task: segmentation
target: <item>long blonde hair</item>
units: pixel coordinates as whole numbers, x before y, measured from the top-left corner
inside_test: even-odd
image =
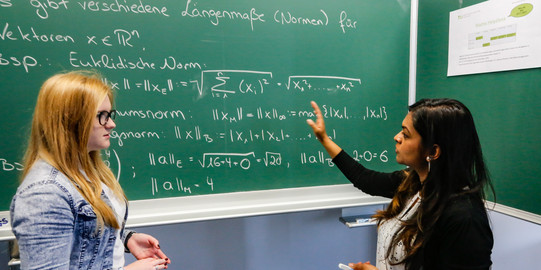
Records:
[[[93,72],[83,71],[75,71],[71,72],[58,74],[45,81],[40,90],[34,112],[29,142],[24,158],[24,169],[22,175],[22,180],[26,176],[34,163],[39,159],[43,159],[67,176],[93,208],[100,228],[104,224],[116,228],[120,228],[113,210],[101,199],[102,183],[108,186],[118,198],[126,200],[125,194],[114,175],[101,158],[100,151],[88,151],[87,146],[92,125],[97,113],[97,109],[106,97],[110,98],[112,105],[114,96],[111,88],[105,84],[99,75]]]

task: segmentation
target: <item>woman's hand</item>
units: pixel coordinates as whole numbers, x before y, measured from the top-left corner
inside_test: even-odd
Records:
[[[359,262],[355,264],[354,263],[350,263],[349,266],[350,267],[355,270],[376,270],[378,269],[374,266],[369,263],[371,262],[364,262],[366,263]]]
[[[316,122],[314,122],[311,118],[306,121],[308,125],[312,128],[315,135],[317,139],[321,142],[326,138],[328,138],[326,132],[324,120],[320,109],[315,101],[311,101],[311,106],[313,107],[315,116],[316,116]]]
[[[167,269],[167,264],[165,259],[164,259],[145,258],[147,259],[143,259],[136,261],[129,265],[124,267],[125,270],[156,270]]]
[[[312,128],[314,133],[316,137],[320,142],[326,150],[330,156],[332,158],[336,157],[342,150],[339,146],[334,143],[328,136],[326,132],[325,125],[322,113],[315,101],[311,101],[311,105],[314,109],[314,113],[316,116],[316,123],[311,118],[306,121],[308,125]]]
[[[134,233],[128,241],[127,246],[130,251],[136,259],[140,260],[149,258],[154,259],[163,259],[165,262],[165,268],[157,268],[160,269],[167,269],[167,264],[171,263],[170,259],[163,253],[159,245],[158,240],[151,236],[147,234],[141,233]]]

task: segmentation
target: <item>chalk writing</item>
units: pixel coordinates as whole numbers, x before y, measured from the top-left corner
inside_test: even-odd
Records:
[[[282,12],[284,11],[277,10],[274,14],[274,22],[281,24],[300,24],[304,25],[323,26],[328,25],[329,21],[328,16],[324,10],[320,10],[321,14],[321,18],[307,18],[305,17],[292,15],[292,13],[288,11]]]
[[[389,160],[387,156],[388,151],[384,150],[378,153],[378,152],[369,151],[365,151],[353,150],[353,158],[358,161],[372,161],[378,159],[378,157],[381,162],[388,162]]]
[[[45,77],[61,71],[85,69],[97,70],[115,93],[116,127],[110,131],[110,147],[102,152],[102,157],[121,183],[130,200],[185,196],[267,188],[343,183],[348,181],[326,167],[334,167],[332,160],[322,148],[305,120],[316,118],[309,101],[317,101],[327,125],[327,135],[348,150],[356,161],[382,167],[391,163],[393,124],[399,132],[402,116],[394,117],[398,101],[393,98],[395,83],[389,86],[369,69],[376,68],[386,74],[395,74],[396,65],[388,73],[383,67],[404,61],[387,58],[364,41],[389,39],[386,31],[367,19],[371,13],[388,14],[377,8],[368,9],[350,0],[333,3],[322,1],[230,1],[186,0],[181,1],[121,0],[32,0],[24,1],[0,0],[0,56],[1,90],[5,98],[6,112],[1,125],[14,132],[13,123],[31,119],[32,105]],[[3,175],[14,175],[23,169],[20,151],[0,146],[0,170]],[[25,145],[21,138],[13,139],[6,135],[5,141],[18,145]],[[376,28],[367,32],[365,26]],[[378,35],[374,40],[371,31]]]
[[[87,44],[96,45],[103,45],[111,47],[116,44],[117,45],[133,47],[133,39],[140,38],[139,31],[135,30],[116,29],[113,31],[113,35],[97,36],[96,35],[86,36],[87,40]]]
[[[18,162],[8,162],[6,159],[0,158],[0,162],[2,170],[5,171],[11,171],[15,170],[18,171],[22,171],[24,168],[22,164]]]
[[[193,167],[195,161],[202,168],[241,168],[246,170],[251,168],[252,163],[262,164],[266,167],[280,166],[283,165],[283,161],[282,154],[277,152],[270,152],[266,151],[261,158],[254,153],[256,152],[242,153],[204,153],[202,159],[198,159],[193,156],[186,156],[185,154],[167,153],[160,153],[148,152],[148,164],[153,167],[158,166],[172,167],[176,169],[184,169],[189,167]]]
[[[9,40],[14,41],[19,40],[27,42],[64,42],[75,43],[75,39],[70,35],[56,34],[49,33],[45,34],[37,32],[35,28],[31,27],[28,29],[22,28],[19,26],[13,27],[8,24],[10,23],[5,23],[0,39],[5,40]],[[13,30],[14,27],[16,30]]]
[[[172,165],[178,168],[183,168],[182,164],[182,160],[175,158],[175,154],[171,153],[169,153],[166,155],[160,155],[156,158],[155,154],[153,153],[149,153],[149,164],[152,166],[156,166],[156,164],[161,165]]]
[[[326,154],[321,151],[317,151],[317,153],[315,154],[300,153],[300,160],[301,164],[321,164],[326,165],[330,167],[334,167],[334,163],[332,163],[332,158],[328,157]]]
[[[236,19],[249,21],[252,31],[254,30],[254,22],[265,22],[264,18],[264,14],[258,14],[255,8],[252,8],[248,11],[240,11],[216,10],[212,9],[206,10],[200,10],[194,6],[197,4],[189,5],[193,1],[189,0],[186,3],[185,10],[180,13],[184,16],[193,18],[196,17],[204,18],[208,18],[213,25],[219,25],[221,19],[236,20]]]
[[[374,109],[367,106],[366,109],[366,114],[362,116],[364,120],[369,119],[378,119],[387,120],[388,117],[385,105]]]
[[[273,73],[268,71],[234,70],[202,70],[200,74],[201,80],[163,79],[159,81],[147,79],[136,80],[124,77],[121,82],[110,82],[113,88],[123,90],[135,90],[140,89],[146,92],[165,95],[175,90],[175,88],[196,89],[199,96],[204,97],[210,92],[210,97],[227,99],[236,96],[253,96],[264,95],[267,89],[279,89],[300,92],[318,92],[349,93],[360,88],[362,79],[345,77],[312,75],[302,76],[288,76],[288,83],[284,84],[273,78]],[[130,67],[126,65],[129,61],[122,57],[118,56],[118,64],[113,64],[112,69],[123,69],[127,68],[134,69],[143,69],[147,68],[156,69],[153,61],[146,62],[141,58],[137,64],[130,61]],[[96,66],[100,67],[111,66],[111,58],[104,54],[101,59],[91,56],[91,62],[82,62],[78,63],[77,52],[72,52],[73,65],[77,67],[82,66]],[[183,70],[201,70],[204,64],[195,62],[180,64]],[[173,57],[167,57],[166,61],[172,62]]]
[[[140,3],[131,4],[126,1],[128,0],[118,0],[111,3],[96,1],[86,1],[78,2],[79,5],[83,10],[95,12],[107,12],[120,13],[143,14],[154,14],[161,15],[165,17],[169,17],[167,7],[163,6],[160,7],[147,4],[144,4],[142,0],[137,1]]]
[[[24,56],[6,56],[1,53],[0,54],[0,66],[8,66],[19,67],[23,67],[26,73],[30,72],[29,71],[29,67],[34,67],[38,65],[38,61],[33,57],[28,55]]]
[[[159,192],[159,187],[160,187],[164,188],[162,189],[167,191],[176,190],[185,193],[192,193],[192,188],[183,184],[183,180],[177,177],[176,176],[174,180],[165,179],[165,180],[152,177],[151,179],[152,183],[152,194],[154,195]],[[157,182],[160,181],[160,183]]]
[[[229,129],[224,131],[214,132],[201,131],[201,126],[189,127],[191,126],[185,127],[174,126],[175,139],[186,141],[199,141],[209,143],[220,143],[227,142],[249,144],[247,143],[267,142],[280,143],[288,141],[296,141],[309,139],[313,138],[310,132],[305,136],[296,136],[283,129]],[[125,134],[119,135],[111,133],[112,138],[126,139],[131,137]],[[336,138],[336,132],[333,128],[331,131],[333,135],[332,138]],[[119,141],[119,146],[123,146],[123,141]],[[156,139],[161,139],[157,136],[152,136]],[[143,137],[141,134],[139,138]]]
[[[349,117],[347,113],[347,107],[336,108],[336,107],[325,105],[323,105],[322,108],[322,113],[325,118],[334,118],[345,119],[349,119]]]
[[[160,69],[179,70],[190,70],[194,69],[201,70],[202,68],[200,63],[194,62],[184,62],[180,61],[174,57],[170,56],[164,58],[163,64],[160,68]]]
[[[97,56],[91,54],[87,56],[79,56],[78,52],[71,51],[69,54],[69,62],[72,67],[94,68],[115,69],[142,70],[152,70],[156,69],[155,63],[146,61],[141,57],[128,59],[118,55],[114,56],[104,54]]]
[[[356,29],[357,25],[357,21],[355,21],[351,19],[349,19],[347,13],[344,11],[343,10],[340,14],[340,18],[339,22],[340,24],[340,28],[341,28],[343,33],[346,33],[346,30]]]
[[[266,167],[272,167],[285,165],[289,167],[289,163],[283,163],[282,157],[282,153],[272,152],[265,152],[263,156],[259,157],[253,152],[248,153],[207,153],[203,154],[203,158],[200,160],[198,160],[199,165],[204,169],[213,168],[239,168],[243,170],[247,170],[252,168],[253,164],[260,164]],[[193,161],[193,158],[189,159]]]
[[[237,167],[245,170],[249,169],[251,165],[250,156],[253,157],[255,156],[254,151],[249,153],[207,153],[203,154],[203,159],[199,161],[202,168],[215,168],[224,166],[230,168]]]
[[[289,76],[288,82],[286,86],[288,90],[298,90],[302,92],[311,90],[314,91],[322,90],[329,91],[340,91],[351,92],[353,88],[357,87],[361,84],[361,80],[357,78],[352,78],[333,76],[302,76],[296,75],[298,76]]]
[[[4,8],[4,7],[8,8],[6,7],[12,7],[13,3],[12,5],[11,0],[0,0],[0,7]]]
[[[36,14],[42,19],[46,19],[49,17],[49,13],[48,9],[57,10],[61,9],[68,10],[68,6],[66,5],[70,2],[67,0],[30,0],[30,4],[34,7],[36,8]]]
[[[116,130],[112,130],[114,131],[111,131],[111,139],[117,139],[117,142],[119,146],[123,146],[125,140],[136,139],[134,140],[146,139],[150,139],[154,138],[159,140],[160,136],[157,132],[153,131],[127,131],[117,132]]]
[[[164,110],[135,110],[117,110],[117,114],[122,117],[133,117],[143,119],[155,119],[159,120],[164,119],[179,119],[186,120],[186,116],[182,110],[162,111]]]

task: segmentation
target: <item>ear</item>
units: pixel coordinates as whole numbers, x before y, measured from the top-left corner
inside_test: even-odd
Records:
[[[434,144],[432,148],[428,157],[430,157],[430,160],[434,160],[438,159],[441,153],[441,149],[439,145],[438,144]]]

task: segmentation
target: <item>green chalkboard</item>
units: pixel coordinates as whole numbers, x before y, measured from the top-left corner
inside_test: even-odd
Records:
[[[0,1],[0,87],[2,97],[0,143],[0,210],[7,210],[18,181],[21,159],[38,90],[45,79],[62,70],[95,69],[101,73],[117,92],[117,127],[112,134],[111,147],[102,153],[118,177],[130,200],[136,200],[312,186],[343,184],[347,181],[333,165],[304,121],[312,116],[309,100],[316,100],[324,110],[329,134],[355,157],[373,169],[392,170],[400,168],[394,161],[394,137],[407,110],[410,1],[382,0],[315,1],[311,0],[246,1],[162,0],[115,1],[57,0],[7,1]]]
[[[452,77],[447,77],[449,28],[449,12],[476,4],[483,1],[420,1],[419,9],[417,98],[430,97],[449,97],[461,100],[468,106],[474,115],[485,157],[494,182],[496,193],[496,202],[502,204],[541,215],[541,159],[538,153],[541,148],[540,136],[541,132],[541,107],[538,103],[541,99],[541,69],[538,68]]]

